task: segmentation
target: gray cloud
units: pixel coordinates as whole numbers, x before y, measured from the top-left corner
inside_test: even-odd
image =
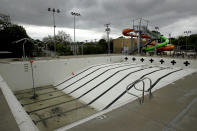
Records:
[[[47,11],[47,7],[54,7],[60,9],[61,13],[56,15],[56,22],[57,26],[62,27],[73,28],[73,18],[70,14],[71,11],[79,11],[83,15],[77,18],[77,27],[81,29],[86,29],[98,31],[104,31],[104,24],[110,22],[112,27],[116,31],[120,31],[126,27],[130,27],[133,19],[141,17],[151,21],[152,25],[156,25],[162,27],[172,24],[180,20],[186,19],[190,17],[196,17],[197,7],[196,9],[197,1],[195,0],[191,0],[187,1],[183,0],[0,0],[0,13],[6,14],[10,15],[13,22],[28,24],[33,25],[49,26],[53,25],[52,20],[52,13]]]

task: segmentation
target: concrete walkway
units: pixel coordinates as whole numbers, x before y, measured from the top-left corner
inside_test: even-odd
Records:
[[[106,118],[102,119],[96,118],[85,123],[70,129],[69,131],[112,131],[110,130],[117,131],[175,131],[197,131],[197,72],[191,75],[179,80],[174,83],[160,89],[154,92],[153,93],[153,97],[150,101],[146,95],[145,103],[141,105],[136,101],[132,102],[109,113],[105,114]]]
[[[6,100],[1,90],[1,87],[0,90],[0,131],[19,131],[18,125],[17,124],[8,105]]]

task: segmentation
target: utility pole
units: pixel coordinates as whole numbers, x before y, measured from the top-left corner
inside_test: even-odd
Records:
[[[109,24],[110,26],[109,22],[108,24],[103,25],[106,27],[105,31],[107,32],[107,36],[108,48],[108,54],[110,54],[110,44],[109,35],[110,31]]]

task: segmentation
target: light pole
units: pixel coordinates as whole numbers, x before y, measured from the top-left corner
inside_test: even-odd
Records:
[[[188,34],[191,34],[191,31],[184,31],[184,32],[186,35],[186,49],[187,51],[188,41]]]
[[[109,35],[110,31],[109,24],[110,26],[109,22],[108,24],[103,25],[106,26],[105,32],[106,31],[107,32],[107,36],[108,48],[108,54],[110,54],[110,46]]]
[[[75,12],[71,12],[71,16],[72,14],[74,17],[74,53],[76,56],[76,51],[75,38],[75,16],[82,16],[80,15],[82,14]]]
[[[55,35],[56,37],[55,32],[55,27],[56,29],[55,20],[55,13],[60,13],[60,10],[58,9],[53,8],[52,10],[52,8],[48,8],[49,13],[50,12],[52,12],[53,16],[53,20],[54,28],[54,45],[55,57],[56,55],[56,48]]]
[[[157,40],[155,40],[155,50],[154,55],[157,55]],[[159,29],[159,27],[155,27],[155,30],[158,31]]]

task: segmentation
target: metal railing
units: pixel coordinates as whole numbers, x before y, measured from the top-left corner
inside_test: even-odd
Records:
[[[144,96],[145,92],[149,92],[149,98],[153,97],[152,96],[152,94],[151,89],[150,89],[152,85],[152,80],[150,78],[146,77],[144,77],[144,78],[136,80],[135,82],[130,84],[126,87],[126,91],[127,93],[136,97],[139,99],[140,104],[144,103]],[[142,91],[142,97],[140,98],[141,97],[137,95],[130,92],[129,91],[133,86],[135,90],[136,89],[138,91]],[[147,80],[145,79],[149,80],[150,86],[150,88],[149,87],[150,90],[145,90],[145,84],[144,80]],[[141,81],[143,85],[142,88],[143,89],[138,89],[136,86],[136,84],[140,83]],[[131,88],[129,87],[132,86]]]

